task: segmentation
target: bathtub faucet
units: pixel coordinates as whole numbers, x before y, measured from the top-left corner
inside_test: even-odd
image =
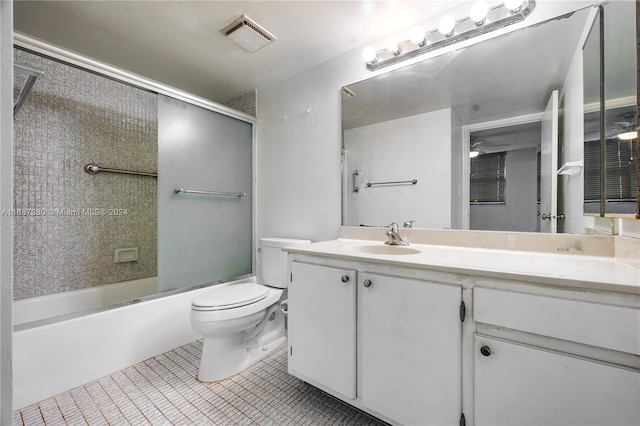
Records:
[[[385,244],[391,245],[396,245],[407,246],[410,244],[402,238],[399,232],[398,225],[396,222],[392,222],[389,226],[388,230],[386,234],[390,238]]]

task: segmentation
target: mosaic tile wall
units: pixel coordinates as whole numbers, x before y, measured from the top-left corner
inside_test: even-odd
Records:
[[[246,93],[237,97],[228,100],[225,104],[227,106],[255,117],[256,115],[256,91],[255,90]]]
[[[157,95],[29,52],[14,49],[14,63],[30,65],[44,71],[45,75],[38,79],[14,122],[14,210],[1,213],[14,215],[14,300],[157,275],[157,183],[155,178],[104,173],[93,176],[84,172],[83,166],[91,161],[103,167],[150,172],[157,171]],[[114,263],[115,248],[139,247],[138,261],[124,263]],[[14,90],[16,97],[26,78],[24,74],[16,73]]]

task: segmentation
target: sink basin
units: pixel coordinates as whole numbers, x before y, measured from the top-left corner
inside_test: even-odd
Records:
[[[369,254],[386,255],[406,255],[417,254],[421,252],[421,251],[415,248],[404,246],[390,245],[381,244],[360,245],[356,245],[346,246],[345,249],[361,253]]]

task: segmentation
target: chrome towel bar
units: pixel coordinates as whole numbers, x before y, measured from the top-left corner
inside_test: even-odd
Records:
[[[412,179],[414,180],[397,181],[381,182],[370,182],[366,183],[366,186],[369,187],[381,185],[393,185],[406,184],[410,184],[414,185],[418,183],[417,179]]]
[[[125,170],[110,168],[101,167],[95,164],[89,163],[84,166],[84,171],[89,174],[92,175],[98,174],[100,172],[104,172],[124,174],[144,176],[155,177],[157,178],[157,173],[152,173],[133,171]]]
[[[178,188],[174,190],[175,193],[190,194],[216,195],[225,196],[230,196],[243,197],[247,195],[246,193],[225,192],[215,191],[209,191],[193,190],[181,188]]]

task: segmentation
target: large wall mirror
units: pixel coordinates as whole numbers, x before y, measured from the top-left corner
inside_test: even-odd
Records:
[[[343,87],[343,225],[383,226],[391,222],[413,221],[415,227],[516,231],[584,233],[583,200],[583,178],[589,170],[582,171],[584,136],[583,64],[582,51],[586,34],[597,18],[597,8],[589,7],[571,13],[359,82]],[[635,34],[635,2],[615,2],[604,7],[625,7],[633,9],[619,26],[632,26]]]

